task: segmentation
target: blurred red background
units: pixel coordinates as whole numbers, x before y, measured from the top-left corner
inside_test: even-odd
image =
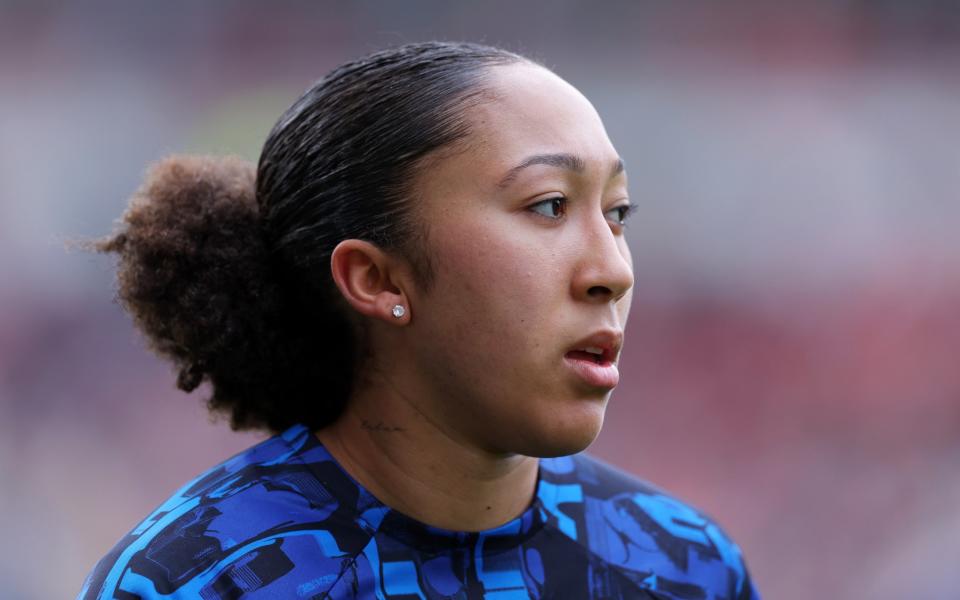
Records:
[[[149,353],[112,297],[112,261],[63,248],[65,240],[108,233],[149,162],[173,151],[237,153],[254,159],[271,124],[306,86],[337,64],[384,46],[429,39],[484,41],[529,54],[555,69],[594,102],[627,166],[632,198],[641,206],[629,234],[636,264],[636,287],[619,388],[612,398],[604,431],[590,451],[670,490],[715,516],[742,547],[765,598],[952,598],[960,587],[960,368],[960,243],[955,232],[960,221],[960,5],[948,2],[581,2],[185,2],[170,3],[0,3],[0,531],[0,586],[6,599],[73,597],[90,567],[122,534],[189,477],[261,438],[209,422],[199,397],[176,392],[172,372]]]

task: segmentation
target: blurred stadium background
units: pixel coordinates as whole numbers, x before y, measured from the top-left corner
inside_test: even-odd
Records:
[[[593,453],[673,491],[716,517],[741,545],[764,597],[775,600],[960,598],[960,197],[960,3],[944,1],[723,2],[660,1],[450,2],[271,2],[176,2],[0,2],[0,533],[0,597],[17,600],[73,597],[94,561],[156,504],[193,475],[261,438],[208,420],[199,397],[179,393],[169,368],[147,352],[113,297],[112,260],[64,249],[65,240],[108,233],[149,162],[173,151],[236,153],[255,159],[272,122],[308,85],[338,63],[384,46],[429,39],[484,41],[529,54],[551,66],[593,100],[628,167],[632,198],[642,206],[629,231],[636,264],[636,287],[621,384]]]

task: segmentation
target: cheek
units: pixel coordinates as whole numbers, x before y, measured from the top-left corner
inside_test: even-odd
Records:
[[[470,291],[485,303],[494,306],[501,302],[512,304],[521,300],[529,300],[532,295],[547,295],[549,289],[556,287],[560,273],[553,254],[528,236],[524,237],[522,228],[510,228],[494,219],[487,223],[481,222],[470,228],[459,228],[456,235],[442,241],[437,260],[444,275],[450,282]]]
[[[631,288],[617,304],[617,314],[620,319],[621,327],[625,327],[628,319],[632,302],[632,290]]]
[[[508,226],[495,221],[490,223],[479,223],[469,228],[459,227],[455,236],[442,236],[434,240],[437,270],[437,289],[433,290],[431,303],[447,329],[447,335],[458,336],[460,345],[469,344],[485,361],[496,361],[504,355],[503,348],[533,350],[549,342],[551,317],[561,310],[567,288],[563,285],[562,270],[555,255],[522,235],[523,230],[511,230]],[[510,351],[514,361],[522,354]]]
[[[632,302],[633,288],[632,286],[617,304],[617,311],[621,321],[621,325],[625,325],[627,320]],[[633,263],[632,254],[625,238],[621,238],[618,243],[621,254],[630,266],[631,272],[633,272]]]
[[[629,264],[632,271],[634,265],[633,264],[632,254],[628,243],[625,237],[618,238],[618,248],[621,254],[624,258]]]

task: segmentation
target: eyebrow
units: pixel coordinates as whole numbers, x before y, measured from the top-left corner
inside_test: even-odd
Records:
[[[522,170],[534,165],[546,165],[560,168],[580,173],[585,169],[585,161],[579,156],[568,153],[549,153],[529,156],[516,166],[510,169],[496,186],[500,188],[505,188],[511,184]],[[624,171],[624,164],[621,158],[617,158],[613,165],[609,178],[613,178]]]

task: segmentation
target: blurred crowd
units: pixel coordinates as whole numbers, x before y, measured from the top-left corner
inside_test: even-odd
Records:
[[[534,56],[572,82],[594,102],[627,166],[632,200],[641,206],[629,229],[637,279],[621,373],[602,434],[589,451],[679,495],[714,516],[739,543],[766,598],[952,598],[960,582],[960,382],[960,241],[954,231],[960,220],[960,10],[945,2],[812,2],[774,8],[772,3],[578,2],[489,3],[381,2],[33,3],[0,1],[0,532],[0,595],[11,600],[73,596],[95,561],[129,528],[189,477],[263,437],[208,420],[200,391],[189,396],[176,391],[170,368],[150,354],[114,300],[111,260],[69,248],[69,241],[108,233],[149,162],[173,151],[235,153],[254,159],[272,122],[308,85],[336,64],[386,45],[429,39],[466,39],[497,44]]]

